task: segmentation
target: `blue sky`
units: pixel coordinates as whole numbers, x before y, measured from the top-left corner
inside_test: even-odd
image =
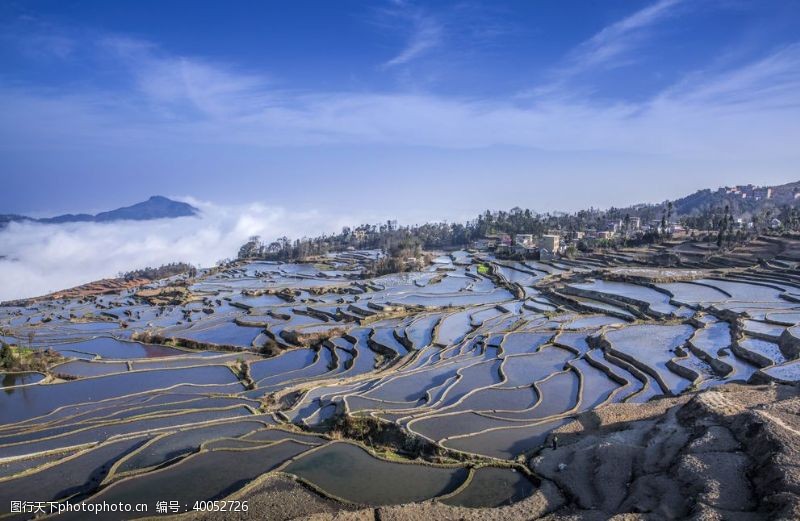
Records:
[[[0,5],[0,172],[4,186],[1,213],[55,214],[60,212],[102,210],[144,199],[151,194],[187,196],[224,205],[259,203],[272,207],[333,212],[366,218],[396,217],[405,222],[467,218],[481,210],[522,206],[544,211],[662,200],[706,187],[740,183],[775,184],[800,178],[800,1],[686,0],[379,2],[21,1],[9,0]]]

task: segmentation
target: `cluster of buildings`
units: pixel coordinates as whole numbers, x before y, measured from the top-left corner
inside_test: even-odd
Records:
[[[749,230],[754,228],[754,223],[750,220],[746,220],[742,218],[736,218],[733,223],[733,228],[737,230]],[[767,223],[768,227],[773,230],[779,230],[782,226],[782,222],[776,218],[771,218]]]
[[[766,187],[757,187],[751,184],[749,185],[719,188],[719,192],[727,195],[731,195],[739,197],[743,199],[761,200],[770,199],[772,198],[772,188]]]
[[[686,229],[681,224],[674,222],[663,222],[659,219],[652,220],[644,224],[639,217],[629,217],[624,220],[609,221],[606,225],[604,230],[598,231],[589,230],[586,232],[589,237],[593,236],[599,239],[611,239],[615,237],[621,236],[630,238],[649,232],[667,233],[673,235],[685,233]]]
[[[520,256],[527,258],[550,259],[564,252],[565,245],[562,243],[560,234],[545,234],[540,237],[536,237],[532,234],[517,234],[513,235],[503,233],[489,235],[473,242],[473,248],[484,251],[494,251],[497,255]]]
[[[601,241],[609,241],[619,238],[637,238],[650,231],[655,231],[672,235],[681,235],[688,231],[679,223],[669,222],[665,224],[660,220],[654,220],[648,223],[642,223],[640,217],[627,217],[623,219],[608,221],[600,230],[594,229],[589,229],[582,231],[558,232],[554,231],[537,237],[532,234],[510,234],[504,233],[492,234],[472,242],[472,247],[480,251],[493,251],[499,256],[510,256],[548,260],[563,254],[570,245],[576,245],[580,242],[589,247],[593,247]]]

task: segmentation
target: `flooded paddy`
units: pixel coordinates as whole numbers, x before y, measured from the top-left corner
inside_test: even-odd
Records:
[[[44,414],[61,406],[84,402],[95,402],[124,395],[159,389],[163,389],[183,383],[190,383],[203,385],[222,384],[236,382],[236,377],[229,368],[222,366],[211,366],[185,369],[134,372],[84,379],[58,384],[23,387],[13,394],[0,394],[0,423],[12,423]]]
[[[177,337],[185,339],[219,345],[225,345],[245,347],[251,347],[261,330],[255,327],[241,326],[234,323],[224,323],[226,324],[203,329],[192,329],[176,334]]]
[[[525,425],[500,428],[482,433],[470,435],[458,438],[454,438],[441,442],[443,446],[464,452],[502,459],[512,459],[517,455],[521,454],[543,445],[548,435],[556,428],[568,422],[569,418],[562,418],[526,426]]]
[[[165,497],[170,497],[182,504],[191,505],[196,501],[212,500],[222,498],[234,492],[251,480],[269,471],[311,447],[290,440],[278,444],[248,449],[203,451],[188,457],[179,463],[150,473],[121,480],[104,490],[99,494],[88,499],[89,502],[101,501],[131,503],[145,502],[149,504],[151,512],[156,512],[156,502]],[[116,519],[119,514],[108,513],[98,518]],[[82,519],[74,515],[73,519]]]
[[[787,361],[778,344],[768,341],[756,338],[745,338],[738,343],[741,355],[760,367],[764,367],[783,364]]]
[[[183,355],[187,352],[167,346],[124,341],[110,337],[98,337],[90,340],[61,344],[54,344],[49,347],[59,352],[77,352],[105,359],[123,359],[154,358]]]
[[[533,353],[542,345],[551,340],[553,335],[549,332],[533,333],[512,332],[507,334],[500,345],[503,355],[511,355],[529,353]]]
[[[117,373],[129,371],[129,366],[127,362],[96,362],[85,360],[75,360],[57,365],[51,368],[53,374],[77,378],[107,375]]]
[[[657,284],[658,287],[668,292],[672,295],[674,300],[689,305],[703,304],[726,301],[731,296],[716,287],[703,285],[699,283],[685,282],[676,282],[674,283],[665,283]]]
[[[9,513],[11,501],[23,497],[28,497],[43,501],[55,501],[90,492],[106,477],[113,463],[147,442],[148,437],[141,436],[129,439],[107,443],[95,448],[67,457],[52,465],[46,466],[43,469],[1,482],[0,491],[0,512]]]
[[[670,368],[669,362],[676,356],[675,349],[684,345],[694,333],[694,329],[688,325],[663,326],[659,325],[637,325],[609,332],[605,336],[613,353],[618,354],[655,378],[665,392],[678,393],[686,389],[691,382]]]
[[[475,470],[470,482],[464,489],[441,501],[446,504],[471,508],[486,508],[503,506],[515,503],[528,497],[535,490],[535,486],[527,476],[517,470],[492,467],[483,467]]]
[[[46,375],[36,372],[7,372],[3,373],[0,373],[0,388],[10,388],[18,386],[33,384],[40,382],[44,379]]]
[[[669,295],[655,290],[649,287],[629,283],[599,280],[590,283],[576,284],[569,287],[581,290],[590,295],[594,294],[607,295],[613,299],[614,297],[621,298],[625,301],[639,303],[645,306],[650,310],[664,315],[668,315],[672,314],[677,310],[676,306],[669,303],[670,299]]]
[[[352,444],[339,442],[330,444],[323,448],[308,454],[287,466],[284,471],[295,475],[310,482],[329,494],[353,502],[366,505],[377,505],[398,504],[420,501],[450,493],[463,483],[469,472],[463,467],[445,468],[418,464],[392,462],[376,458],[360,447]]]
[[[256,420],[249,420],[218,423],[211,425],[185,429],[172,433],[168,433],[153,440],[124,458],[115,469],[115,473],[122,474],[157,466],[181,456],[195,451],[205,442],[219,438],[243,436],[263,428],[265,424]]]
[[[717,269],[692,269],[691,278],[651,284],[625,278],[625,267],[582,258],[555,263],[506,261],[467,252],[444,253],[432,267],[365,280],[362,274],[377,252],[343,252],[309,264],[246,262],[201,275],[188,286],[193,298],[162,306],[150,305],[133,291],[78,301],[36,301],[27,306],[0,307],[3,342],[29,349],[59,353],[37,371],[3,372],[0,388],[0,496],[27,495],[29,500],[63,499],[78,494],[94,501],[158,500],[167,492],[179,500],[222,499],[269,473],[288,472],[322,493],[344,501],[366,505],[392,505],[437,498],[445,504],[473,508],[506,506],[529,497],[537,488],[524,472],[498,467],[495,458],[510,460],[537,454],[553,431],[581,414],[616,402],[643,403],[654,397],[737,381],[798,381],[800,372],[794,350],[800,313],[795,280],[779,269],[761,266],[725,278]],[[479,467],[429,465],[426,454],[413,464],[402,454],[383,460],[355,444],[330,440],[325,434],[380,444],[378,433],[387,431],[436,446],[444,456],[467,452]],[[670,270],[637,267],[631,275],[647,274],[669,281]],[[494,265],[492,277],[477,272],[477,264]],[[624,263],[624,255],[608,258],[608,263]]]
[[[574,358],[573,354],[560,348],[553,346],[542,348],[539,352],[527,355],[517,355],[505,357],[502,368],[505,379],[501,386],[505,388],[514,387],[528,386],[551,375],[556,372],[563,370],[566,362]]]

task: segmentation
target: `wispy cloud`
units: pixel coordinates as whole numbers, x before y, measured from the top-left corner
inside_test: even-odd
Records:
[[[55,92],[0,87],[0,138],[0,149],[35,148],[36,143],[48,143],[48,147],[126,144],[170,145],[177,144],[231,143],[254,146],[301,146],[325,144],[367,144],[416,145],[453,148],[511,145],[551,150],[590,150],[664,154],[679,157],[695,157],[699,153],[758,159],[767,154],[796,157],[796,140],[800,133],[800,43],[783,47],[750,62],[722,71],[698,73],[651,98],[636,102],[612,103],[585,98],[546,98],[526,103],[511,99],[480,99],[417,93],[339,92],[296,92],[273,89],[265,77],[190,57],[177,57],[140,42],[137,51],[117,54],[131,75],[131,88],[108,91],[100,89]]]
[[[605,27],[570,51],[562,61],[551,71],[549,81],[521,94],[519,97],[568,96],[574,91],[584,91],[582,87],[570,89],[566,86],[577,77],[603,69],[614,69],[634,62],[633,52],[647,41],[658,24],[678,15],[685,0],[657,0],[656,2],[632,14]]]
[[[739,107],[745,110],[769,110],[797,109],[800,102],[800,42],[780,47],[766,56],[740,67],[711,73],[703,71],[698,71],[661,93],[655,103],[670,103],[679,100],[683,103],[698,108],[709,106],[732,111]]]
[[[659,154],[676,157],[696,157],[700,154],[760,159],[768,155],[796,157],[796,139],[800,134],[800,44],[787,45],[733,67],[698,72],[647,98],[621,102],[598,100],[566,88],[573,95],[537,97],[521,100],[512,96],[468,97],[417,92],[343,91],[299,91],[276,87],[267,72],[192,56],[175,55],[157,44],[131,38],[108,36],[81,41],[81,52],[105,57],[117,81],[110,87],[83,82],[38,90],[34,85],[0,83],[0,150],[34,150],[44,142],[50,148],[119,145],[177,145],[232,144],[262,147],[332,144],[377,144],[467,148],[509,145],[548,150],[585,150]],[[609,66],[636,48],[656,24],[678,13],[683,0],[661,0],[598,32],[568,55],[568,68]],[[406,63],[433,45],[442,29],[417,30],[411,44],[390,62]],[[403,3],[395,8],[424,27],[428,19],[412,6]]]
[[[230,117],[246,115],[256,109],[268,105],[264,95],[268,92],[269,83],[265,75],[236,71],[224,64],[217,64],[193,57],[176,56],[165,53],[152,43],[128,38],[112,37],[102,39],[98,44],[100,48],[110,53],[128,70],[141,93],[155,102],[176,108],[190,108],[208,116],[219,117]]]
[[[397,8],[386,11],[390,17],[408,27],[409,36],[406,45],[396,56],[383,63],[383,68],[390,68],[406,64],[422,56],[439,45],[442,41],[443,35],[443,27],[439,20],[433,15],[403,1],[395,3]]]
[[[605,27],[589,39],[577,47],[568,58],[569,65],[565,71],[571,73],[601,66],[611,66],[639,45],[646,38],[653,27],[676,14],[676,8],[682,4],[684,0],[659,0],[651,5],[638,11],[623,19]]]
[[[21,16],[15,19],[0,21],[0,42],[17,49],[27,57],[37,59],[57,59],[62,60],[73,56],[77,49],[78,43],[72,35],[67,34],[51,24],[32,16]]]

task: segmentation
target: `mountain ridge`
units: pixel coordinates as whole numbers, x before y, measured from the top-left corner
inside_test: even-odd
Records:
[[[48,224],[56,224],[76,222],[112,222],[124,220],[133,220],[137,221],[194,216],[199,213],[199,209],[187,203],[176,201],[160,195],[155,195],[142,202],[108,211],[100,212],[94,215],[85,213],[75,214],[64,214],[52,217],[42,218],[34,218],[22,215],[12,214],[0,215],[0,228],[11,222],[34,222]]]
[[[800,191],[800,180],[780,185],[766,186],[756,186],[752,185],[728,187],[722,187],[715,190],[709,189],[703,189],[672,201],[677,215],[690,215],[709,208],[722,206],[728,204],[735,213],[753,212],[764,206],[779,206],[789,204],[794,204]]]

